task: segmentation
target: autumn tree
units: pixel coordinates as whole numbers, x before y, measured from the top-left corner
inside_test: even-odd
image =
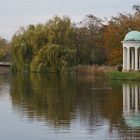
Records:
[[[106,54],[107,61],[105,62],[109,65],[117,65],[122,64],[122,47],[121,40],[122,42],[126,34],[132,30],[140,30],[140,18],[137,17],[139,16],[135,13],[134,15],[128,14],[119,14],[119,16],[115,17],[113,17],[109,20],[107,24],[104,28],[104,39],[103,37],[104,46]]]
[[[76,30],[76,40],[75,45],[77,49],[77,56],[80,64],[100,64],[104,63],[104,58],[102,37],[103,39],[102,31],[103,21],[100,19],[92,15],[87,15],[85,19],[84,20],[80,22],[80,24]],[[102,57],[100,57],[100,54],[102,54]]]

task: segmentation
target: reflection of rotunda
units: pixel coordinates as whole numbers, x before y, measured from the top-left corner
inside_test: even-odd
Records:
[[[140,32],[136,31],[132,31],[127,34],[122,42],[123,44],[123,71],[128,71],[133,70],[131,71],[136,71],[140,70]]]
[[[137,128],[135,127],[140,127],[140,85],[136,84],[123,84],[123,115],[128,126],[130,127]]]

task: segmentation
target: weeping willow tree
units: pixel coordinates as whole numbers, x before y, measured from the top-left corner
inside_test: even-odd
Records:
[[[43,71],[48,71],[52,72],[61,71],[64,67],[69,67],[76,64],[76,58],[75,60],[76,53],[75,55],[76,51],[73,41],[74,43],[74,29],[72,24],[70,18],[66,17],[61,18],[56,16],[55,17],[48,21],[46,24],[32,25],[26,28],[21,28],[14,36],[12,40],[12,49],[14,60],[14,64],[17,70],[23,71],[28,70],[40,72]]]
[[[76,54],[75,56],[76,50],[74,49],[72,49],[58,45],[52,44],[47,44],[49,45],[45,46],[41,49],[40,50],[38,54],[39,55],[36,55],[31,64],[31,71],[44,72],[42,71],[47,72],[45,71],[50,72],[58,72],[63,70],[64,68],[69,67],[70,67],[76,64],[75,58]]]
[[[17,37],[18,36],[14,36],[13,39],[12,45],[12,49],[14,60],[14,68],[15,66],[17,70],[22,70],[20,71],[29,70],[29,66],[32,59],[32,49],[28,43],[23,36]]]

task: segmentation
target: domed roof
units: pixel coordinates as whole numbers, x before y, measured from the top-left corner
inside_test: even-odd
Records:
[[[124,41],[140,41],[140,32],[136,31],[132,31],[128,33],[127,33],[124,39]]]

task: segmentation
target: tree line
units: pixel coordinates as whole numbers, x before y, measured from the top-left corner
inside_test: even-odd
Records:
[[[37,71],[35,72],[49,71],[54,72],[63,70],[65,68],[72,67],[78,65],[95,65],[93,64],[102,65],[122,65],[122,46],[121,42],[127,33],[132,30],[136,30],[140,31],[140,5],[134,5],[133,8],[134,11],[133,14],[121,13],[116,16],[112,17],[108,20],[103,20],[91,14],[86,16],[85,19],[78,23],[73,23],[68,16],[58,17],[60,16],[55,16],[46,23],[44,24],[30,25],[27,27],[21,27],[14,35],[10,44],[11,46],[13,68],[17,70],[26,71]],[[2,59],[1,56],[1,49],[0,52],[0,59]],[[5,55],[4,53],[4,58],[6,58]],[[1,46],[1,39],[0,44]]]

